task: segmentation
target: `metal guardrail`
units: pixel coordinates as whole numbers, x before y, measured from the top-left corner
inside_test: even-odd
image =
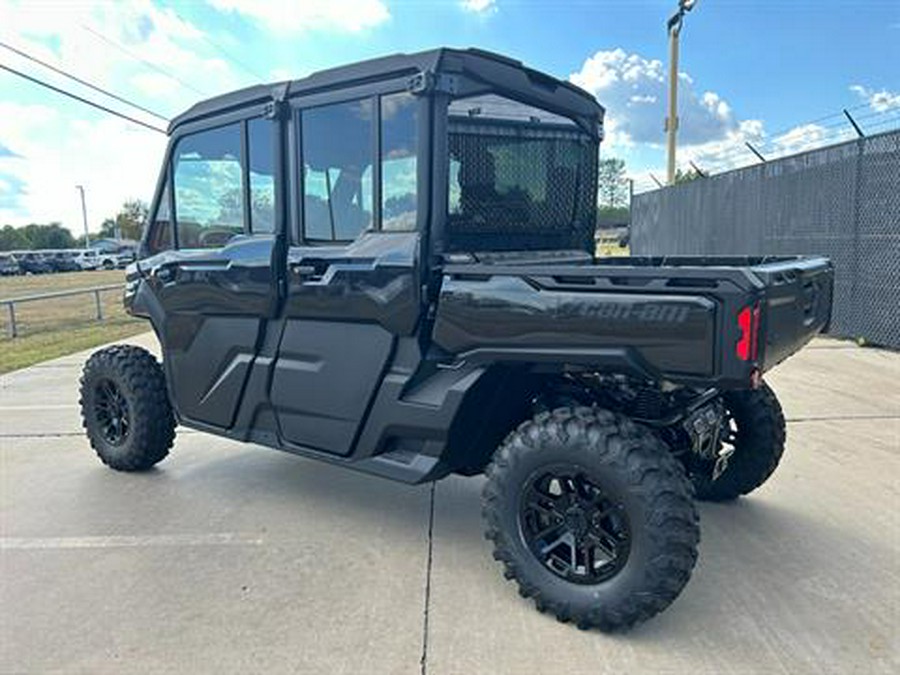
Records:
[[[17,304],[81,295],[94,294],[97,320],[104,320],[100,294],[107,291],[124,289],[123,283],[86,288],[66,290],[6,299],[0,299],[0,305],[6,305],[9,319],[8,334],[11,339],[18,336],[15,308]]]

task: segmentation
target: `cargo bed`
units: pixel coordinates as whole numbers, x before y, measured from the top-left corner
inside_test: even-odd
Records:
[[[581,253],[531,253],[455,256],[445,263],[434,334],[435,342],[446,351],[474,358],[516,358],[517,353],[531,355],[548,349],[547,358],[560,359],[570,350],[574,364],[582,364],[683,383],[701,383],[723,387],[750,386],[754,371],[763,372],[798,350],[829,323],[833,274],[831,262],[821,257],[788,256],[676,257],[628,257],[593,260]]]

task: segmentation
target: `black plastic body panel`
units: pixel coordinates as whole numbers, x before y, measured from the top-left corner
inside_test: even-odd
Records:
[[[287,317],[335,321],[358,321],[374,323],[397,335],[409,335],[415,330],[420,312],[419,255],[420,241],[418,233],[397,233],[385,232],[364,234],[351,244],[338,246],[291,246],[287,254],[287,295],[284,312]]]
[[[507,257],[502,264],[472,263],[446,265],[433,338],[438,345],[461,358],[553,361],[637,375],[650,379],[734,389],[749,386],[753,369],[765,370],[805,345],[829,321],[832,268],[825,258],[784,257],[776,259],[748,258],[620,258],[576,265],[514,264]],[[759,351],[755,359],[739,360],[734,349],[741,336],[737,321],[739,311],[761,304]]]
[[[394,340],[393,335],[377,325],[368,323],[347,323],[339,325],[325,321],[287,320],[273,373],[270,395],[283,437],[288,442],[342,455],[349,454],[369,402],[380,380],[383,369],[391,353]]]
[[[239,404],[246,378],[256,353],[261,329],[266,319],[274,315],[277,304],[277,266],[274,259],[278,247],[273,236],[237,237],[222,249],[169,251],[141,260],[138,264],[143,280],[143,294],[153,295],[153,310],[147,310],[163,348],[163,360],[171,400],[182,423],[194,422],[222,429],[231,426]]]
[[[708,298],[681,294],[597,292],[540,288],[520,277],[492,276],[483,281],[448,274],[443,283],[434,335],[435,342],[444,349],[455,354],[502,347],[515,348],[527,356],[527,348],[626,348],[635,352],[653,371],[703,376],[713,375],[716,303]]]

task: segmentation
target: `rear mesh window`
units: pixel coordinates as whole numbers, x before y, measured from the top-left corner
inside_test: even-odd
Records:
[[[514,122],[451,117],[449,127],[449,189],[446,248],[451,251],[493,251],[559,249],[580,249],[592,252],[596,212],[597,145],[573,126],[548,125],[537,122]]]

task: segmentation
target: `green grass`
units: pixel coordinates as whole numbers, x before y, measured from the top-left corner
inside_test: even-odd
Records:
[[[600,257],[618,257],[629,256],[630,252],[628,246],[620,247],[617,241],[601,240],[597,246],[596,255]]]
[[[9,276],[0,277],[0,299],[5,299],[77,288],[85,288],[120,283],[124,283],[124,271],[120,270],[71,272],[52,274]]]
[[[5,306],[0,309],[0,374],[146,331],[149,327],[145,321],[132,318],[124,312],[121,289],[101,293],[101,303],[104,319],[97,321],[95,298],[92,294],[32,302],[16,305],[17,338],[9,338],[9,318]],[[124,272],[120,270],[94,272],[80,272],[14,277],[0,277],[0,300],[56,291],[124,283]]]

